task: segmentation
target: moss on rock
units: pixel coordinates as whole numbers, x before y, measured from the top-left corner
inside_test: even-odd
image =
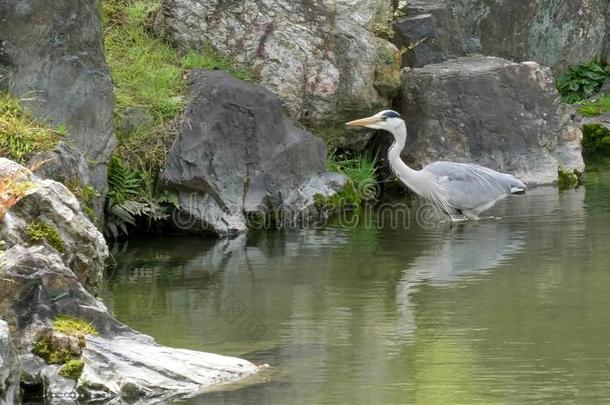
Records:
[[[65,245],[56,227],[40,220],[36,220],[27,225],[26,233],[31,243],[41,243],[46,241],[47,243],[61,253],[65,253]]]
[[[581,183],[581,179],[579,174],[573,170],[571,170],[560,167],[558,171],[558,187],[561,189],[568,189],[578,187]]]
[[[54,319],[53,324],[53,328],[55,331],[63,333],[70,336],[80,337],[84,337],[86,335],[97,335],[98,333],[96,328],[92,324],[80,319],[63,315],[60,315]]]
[[[81,359],[73,359],[66,362],[59,370],[59,374],[66,378],[76,380],[80,377],[83,371],[84,367],[84,361]]]

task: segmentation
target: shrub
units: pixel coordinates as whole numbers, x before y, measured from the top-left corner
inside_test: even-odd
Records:
[[[573,103],[593,96],[599,89],[603,83],[610,75],[610,66],[604,66],[597,62],[591,60],[591,62],[573,67],[567,72],[558,77],[556,81],[556,86],[560,93],[564,102]]]

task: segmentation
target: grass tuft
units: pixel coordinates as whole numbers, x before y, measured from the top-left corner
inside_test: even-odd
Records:
[[[52,150],[62,138],[63,134],[34,118],[30,113],[25,110],[20,101],[10,95],[5,91],[0,91],[0,156],[5,156],[22,164],[37,152]]]
[[[86,335],[97,335],[98,333],[97,329],[91,324],[81,319],[71,317],[63,315],[60,315],[54,319],[53,324],[53,328],[55,331],[63,333],[67,335],[78,337],[83,337]]]

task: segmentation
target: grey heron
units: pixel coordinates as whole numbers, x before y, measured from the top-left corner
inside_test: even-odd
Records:
[[[439,161],[427,165],[420,170],[415,170],[406,165],[402,160],[400,155],[405,146],[407,135],[406,123],[397,112],[390,110],[384,110],[370,117],[353,121],[347,123],[347,127],[363,127],[388,131],[393,135],[394,141],[388,152],[388,162],[393,172],[399,180],[415,193],[430,202],[453,219],[459,216],[474,220],[478,219],[480,214],[511,194],[520,194],[526,190],[526,185],[520,180],[512,175],[503,173],[475,164]]]

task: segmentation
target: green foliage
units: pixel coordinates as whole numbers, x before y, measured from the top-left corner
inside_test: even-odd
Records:
[[[109,189],[106,210],[107,214],[105,234],[116,239],[122,234],[128,235],[128,225],[136,226],[136,217],[148,218],[149,223],[166,219],[170,208],[179,206],[177,196],[167,192],[160,193],[156,191],[155,180],[153,176],[146,172],[141,172],[131,169],[124,164],[115,156],[110,162],[108,168],[108,179]]]
[[[600,124],[589,124],[583,126],[583,142],[582,140],[583,149],[587,152],[602,153],[606,154],[610,153],[610,130]]]
[[[564,102],[570,103],[574,103],[592,96],[599,90],[605,79],[610,76],[610,66],[604,66],[597,62],[593,61],[586,64],[583,64],[573,67],[567,72],[558,77],[556,81],[556,86],[560,93]]]
[[[65,253],[65,245],[56,227],[40,220],[35,220],[26,226],[26,233],[31,243],[37,243],[46,242],[61,253]]]
[[[314,195],[314,202],[317,208],[321,210],[330,211],[360,207],[364,201],[368,201],[377,198],[376,187],[376,156],[366,152],[357,158],[347,159],[338,159],[334,153],[329,155],[327,162],[327,170],[344,174],[348,179],[346,186],[338,193],[329,197],[319,194]]]
[[[80,377],[83,371],[84,367],[84,361],[81,359],[73,359],[66,362],[59,370],[59,374],[66,378],[76,380]]]
[[[34,154],[40,151],[47,151],[53,149],[62,137],[62,134],[37,120],[29,113],[25,110],[19,101],[4,91],[0,91],[0,156],[6,156],[18,162],[23,163],[27,160]]]
[[[580,185],[580,178],[578,174],[571,170],[568,170],[560,167],[558,171],[558,187],[561,189],[569,189],[577,187]]]
[[[595,100],[583,102],[579,110],[585,116],[592,117],[600,115],[610,111],[610,94],[606,94],[601,96]]]
[[[53,329],[58,332],[68,335],[76,337],[83,337],[86,335],[97,335],[98,333],[96,329],[92,324],[80,319],[63,315],[61,315],[56,317],[53,321]]]
[[[47,334],[38,339],[34,346],[33,353],[44,359],[47,363],[52,364],[63,364],[73,359],[73,355],[67,348],[63,348],[57,347],[53,345],[52,340],[51,334]]]

